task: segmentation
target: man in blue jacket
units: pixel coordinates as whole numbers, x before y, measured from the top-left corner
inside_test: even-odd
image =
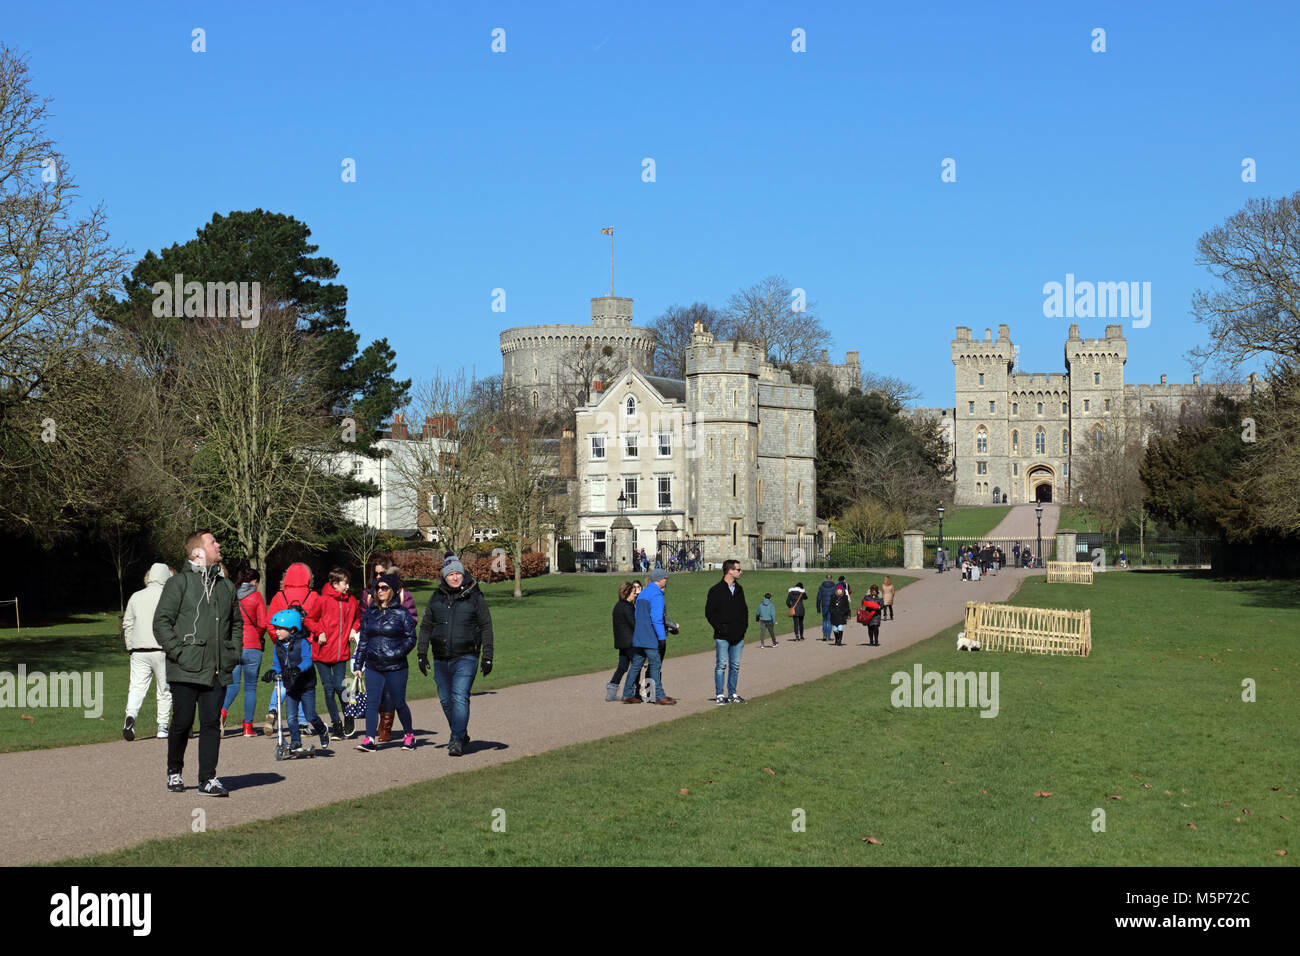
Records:
[[[633,637],[632,657],[625,684],[623,698],[625,704],[640,703],[640,698],[636,691],[636,683],[643,662],[649,660],[649,677],[655,687],[655,704],[674,705],[678,701],[666,695],[661,682],[661,659],[659,650],[660,642],[666,640],[667,634],[664,621],[666,603],[665,594],[668,573],[660,568],[651,572],[649,584],[639,593],[635,606],[635,623]]]
[[[825,579],[819,587],[816,597],[816,606],[822,617],[823,641],[829,641],[831,634],[830,605],[834,595],[835,585],[831,574],[827,574]]]

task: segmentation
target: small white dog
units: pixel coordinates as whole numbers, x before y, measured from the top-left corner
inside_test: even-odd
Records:
[[[957,646],[958,650],[975,651],[980,651],[980,643],[975,640],[966,638],[964,631],[958,633],[957,642]]]

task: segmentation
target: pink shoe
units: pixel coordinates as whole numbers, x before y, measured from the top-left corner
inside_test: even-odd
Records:
[[[409,733],[404,736],[402,747],[405,750],[413,750],[415,747],[415,740],[414,735]]]

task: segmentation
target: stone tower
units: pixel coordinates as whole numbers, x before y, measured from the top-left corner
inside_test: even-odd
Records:
[[[1011,382],[1014,351],[1007,325],[1001,324],[995,341],[987,328],[983,341],[973,340],[969,327],[958,327],[950,349],[955,369],[955,405],[953,454],[957,467],[958,491],[979,502],[991,501],[994,487],[1001,494],[1010,486],[1010,469],[1005,460],[998,461],[1008,443],[1007,406]]]

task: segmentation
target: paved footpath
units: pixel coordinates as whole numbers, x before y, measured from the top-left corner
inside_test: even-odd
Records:
[[[686,634],[670,638],[664,673],[665,690],[680,701],[676,706],[627,705],[604,702],[604,688],[618,658],[611,645],[605,668],[591,674],[519,685],[473,694],[470,744],[464,757],[446,755],[447,724],[436,698],[411,703],[417,734],[417,749],[402,752],[399,738],[372,755],[353,750],[359,737],[333,745],[331,755],[285,762],[275,762],[271,740],[228,735],[222,742],[218,775],[231,793],[225,800],[202,797],[196,792],[197,738],[188,741],[184,795],[165,791],[165,741],[149,738],[0,755],[0,863],[19,865],[122,849],[148,840],[190,834],[195,808],[203,808],[210,831],[530,756],[555,748],[618,734],[714,708],[714,654],[704,620],[681,615]],[[870,573],[920,574],[918,580],[896,593],[895,620],[882,624],[880,648],[865,647],[866,628],[851,622],[845,647],[820,642],[820,616],[809,613],[804,643],[781,639],[777,648],[762,649],[749,641],[742,660],[739,691],[755,707],[763,696],[890,653],[927,638],[963,619],[966,600],[1005,601],[1031,571],[1007,570],[976,583],[962,583],[958,574],[874,569]],[[1025,509],[1033,523],[1032,506],[1018,506],[989,537],[1003,537],[1002,526],[1022,527]],[[509,635],[498,634],[498,668],[509,668]],[[798,575],[813,593],[821,580],[818,571]],[[1045,509],[1043,535],[1054,533],[1056,516]],[[429,680],[412,668],[411,681]]]

